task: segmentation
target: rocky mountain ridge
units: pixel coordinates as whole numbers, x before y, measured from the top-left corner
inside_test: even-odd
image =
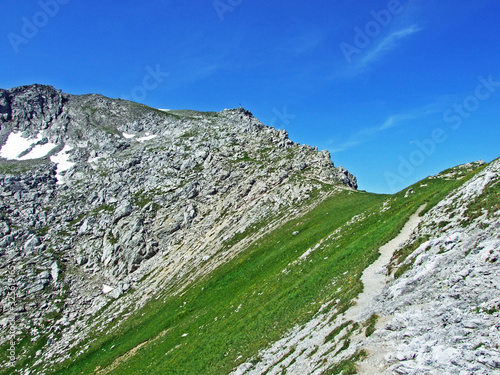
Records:
[[[11,309],[5,301],[0,322],[4,329],[15,320],[18,338],[29,331],[34,343],[49,326],[49,349],[35,353],[38,362],[63,361],[85,336],[85,332],[74,335],[75,328],[96,329],[87,322],[112,300],[133,289],[145,304],[159,286],[179,292],[173,285],[187,286],[189,282],[237,255],[236,247],[226,245],[233,237],[265,222],[264,232],[278,222],[284,209],[290,210],[313,194],[320,194],[324,187],[357,188],[356,179],[343,168],[335,168],[327,152],[292,142],[285,131],[264,126],[247,111],[241,108],[212,113],[189,111],[160,111],[135,103],[94,95],[72,96],[46,86],[34,85],[0,91],[0,173],[1,218],[0,223],[1,295],[8,296],[11,285],[16,285],[16,303]],[[162,275],[136,292],[138,281],[155,271]],[[12,266],[14,278],[7,282],[8,267]],[[109,315],[127,306],[113,308]]]

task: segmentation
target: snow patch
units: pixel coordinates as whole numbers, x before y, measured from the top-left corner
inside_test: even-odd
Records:
[[[10,133],[5,143],[1,148],[0,153],[0,157],[10,160],[25,160],[36,159],[44,157],[57,146],[51,143],[47,143],[42,145],[37,145],[43,138],[40,133],[35,139],[28,139],[23,137],[21,133]],[[18,156],[30,149],[32,150],[29,153],[21,157]]]
[[[56,176],[57,180],[57,184],[61,184],[64,183],[62,173],[66,171],[76,164],[68,161],[70,155],[67,153],[73,149],[73,148],[69,146],[65,145],[64,147],[58,154],[51,156],[50,160],[55,163],[57,163]]]
[[[136,140],[140,141],[138,142],[143,142],[153,139],[157,137],[157,135],[149,135],[149,132],[148,134],[147,132],[145,137],[142,137]]]
[[[27,154],[19,159],[20,160],[26,160],[42,158],[46,156],[58,145],[51,143],[47,143],[42,145],[37,145]]]
[[[19,155],[20,154],[28,149],[33,145],[33,141],[27,139],[22,137],[21,134],[15,133],[11,133],[8,137],[5,144],[2,147],[0,151],[0,157],[10,160],[17,160]]]
[[[134,138],[135,136],[135,134],[122,133],[123,137],[128,138],[126,139]]]

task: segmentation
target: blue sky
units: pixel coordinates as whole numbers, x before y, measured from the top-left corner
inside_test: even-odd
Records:
[[[3,32],[0,38],[0,88],[7,88],[34,83],[48,84],[72,94],[99,93],[111,97],[131,98],[157,108],[211,110],[216,111],[243,105],[265,124],[287,130],[292,140],[330,150],[335,165],[342,165],[358,177],[360,189],[377,192],[394,192],[451,166],[480,159],[488,161],[500,156],[500,38],[500,2],[493,0],[459,1],[446,0],[336,1],[257,0],[131,1],[24,0],[3,3]]]

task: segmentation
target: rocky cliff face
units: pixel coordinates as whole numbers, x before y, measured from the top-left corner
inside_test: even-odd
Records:
[[[176,294],[191,281],[238,254],[236,236],[254,229],[259,236],[278,222],[285,209],[291,216],[313,195],[321,195],[325,186],[336,186],[340,189],[357,189],[356,179],[342,167],[336,169],[327,152],[292,142],[286,132],[265,126],[242,108],[213,113],[189,111],[161,111],[128,101],[114,100],[97,95],[71,96],[47,86],[35,85],[0,91],[0,293],[3,299],[0,323],[5,331],[14,320],[18,339],[28,332],[34,343],[50,326],[49,346],[32,354],[38,363],[62,362],[91,329],[102,329],[116,311],[123,311],[132,303],[140,305],[146,302],[156,288],[171,288]],[[97,311],[110,311],[98,325],[88,323]],[[140,298],[121,298],[117,304],[109,302],[130,291]],[[155,278],[147,285],[139,282],[154,272]],[[16,299],[7,299],[13,287]],[[11,336],[4,334],[0,346]]]

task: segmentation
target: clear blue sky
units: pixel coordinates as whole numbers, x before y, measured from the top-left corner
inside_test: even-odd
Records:
[[[0,88],[7,88],[34,83],[50,84],[71,94],[98,93],[111,97],[131,98],[157,108],[210,110],[217,111],[242,105],[263,122],[288,131],[292,140],[330,150],[335,165],[342,165],[358,177],[360,189],[378,192],[393,192],[448,167],[479,159],[489,161],[500,156],[500,21],[500,3],[496,0],[457,1],[403,0],[380,1],[358,0],[316,1],[278,0],[110,1],[44,0],[40,2],[20,0],[2,3],[2,34],[0,40]]]

